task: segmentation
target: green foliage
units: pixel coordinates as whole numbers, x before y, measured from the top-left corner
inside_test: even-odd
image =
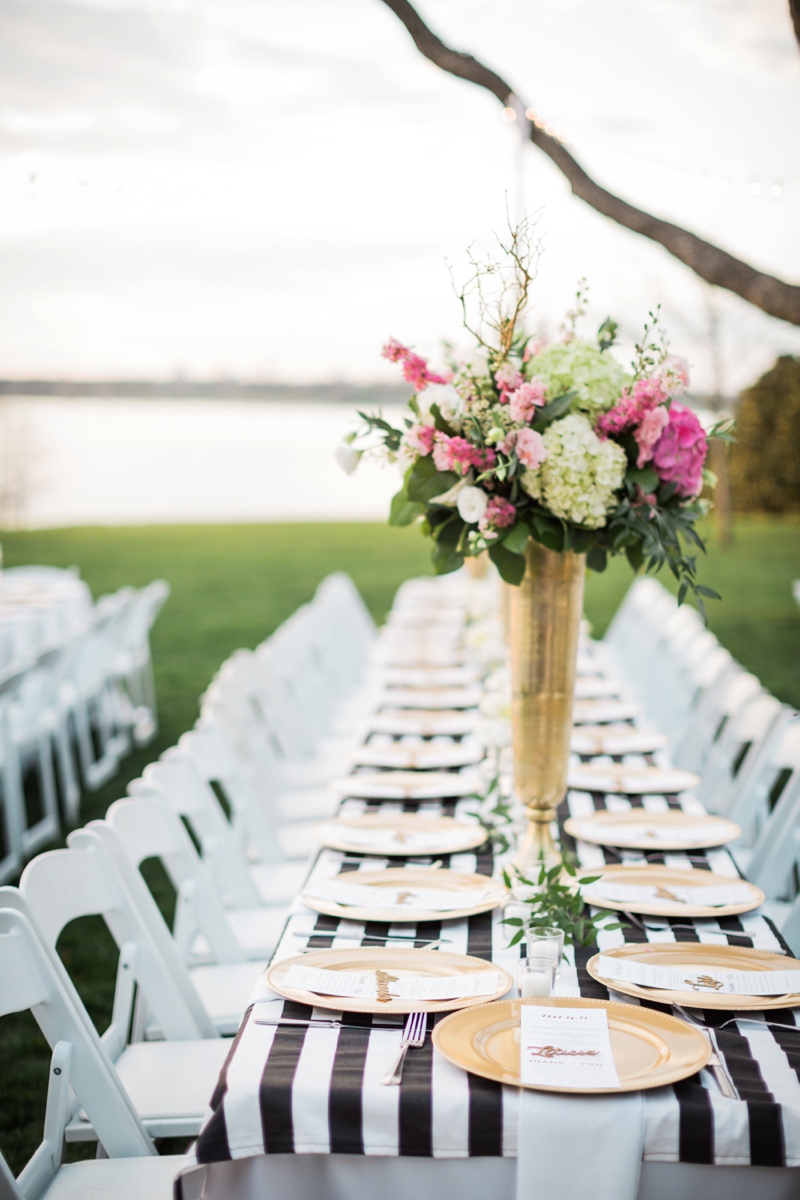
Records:
[[[730,481],[734,509],[740,512],[800,513],[800,362],[800,357],[780,356],[772,367],[751,387],[742,393],[736,416],[736,442],[729,450]]]
[[[519,585],[524,577],[526,564],[524,554],[510,552],[502,542],[496,542],[489,547],[489,555],[504,581],[515,586]]]
[[[602,910],[592,916],[577,886],[577,873],[574,864],[565,854],[560,862],[548,870],[542,860],[536,880],[529,879],[517,871],[513,880],[506,869],[503,873],[504,882],[510,891],[517,882],[536,891],[521,901],[529,906],[530,913],[527,919],[515,917],[505,919],[502,923],[516,928],[508,946],[518,944],[525,937],[525,927],[532,924],[554,926],[564,931],[565,945],[588,946],[595,944],[599,927],[611,930],[623,928],[624,924],[618,921],[608,922],[615,914]],[[600,876],[581,877],[581,884],[595,882]],[[565,874],[570,878],[570,882],[562,882]]]
[[[452,472],[439,472],[436,468],[432,455],[419,457],[407,473],[405,488],[409,500],[423,504],[428,503],[438,496],[448,492],[461,477]]]

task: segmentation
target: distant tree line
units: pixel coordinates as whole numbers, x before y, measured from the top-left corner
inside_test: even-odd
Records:
[[[729,466],[733,507],[740,512],[800,513],[800,358],[787,355],[779,357],[773,366],[754,384],[742,393],[737,410],[736,443],[730,447]]]

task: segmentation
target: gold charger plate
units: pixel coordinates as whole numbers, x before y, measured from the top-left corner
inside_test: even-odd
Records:
[[[480,784],[480,779],[475,773],[461,774],[450,772],[387,770],[372,772],[365,771],[348,776],[331,784],[344,796],[369,799],[421,801],[446,797],[459,797],[476,793]]]
[[[507,891],[501,883],[483,875],[452,871],[447,869],[435,870],[428,868],[387,868],[380,871],[362,871],[350,873],[342,878],[347,882],[367,886],[396,890],[401,886],[408,889],[419,888],[435,888],[453,892],[456,898],[458,893],[479,888],[489,894],[482,902],[468,907],[459,907],[445,910],[415,909],[394,905],[383,908],[348,905],[331,900],[309,896],[301,890],[300,898],[305,905],[315,911],[345,919],[357,921],[384,921],[394,924],[411,922],[455,920],[489,911],[502,904],[507,896]]]
[[[323,845],[331,849],[347,852],[389,856],[437,854],[464,852],[482,845],[486,839],[486,831],[479,824],[463,822],[447,817],[425,817],[404,813],[385,815],[377,813],[325,821],[315,826],[313,832]],[[375,840],[358,840],[360,830],[375,835]]]
[[[628,720],[635,718],[639,714],[639,709],[635,704],[615,699],[575,699],[572,716],[574,725],[595,724],[603,724]]]
[[[640,808],[632,808],[627,811],[614,813],[600,809],[585,817],[570,817],[565,823],[565,831],[577,840],[627,849],[682,851],[718,847],[736,839],[741,835],[740,827],[727,819],[711,814],[696,816],[677,810],[654,812]]]
[[[413,688],[387,688],[383,697],[383,703],[399,709],[423,709],[428,710],[451,709],[467,709],[477,707],[483,695],[483,689],[475,684],[461,687],[433,689]]]
[[[703,918],[715,918],[734,915],[754,910],[764,902],[765,896],[762,890],[746,880],[718,875],[706,870],[681,870],[659,865],[632,866],[612,866],[599,869],[588,868],[578,874],[594,875],[601,874],[603,881],[636,886],[652,886],[669,890],[670,886],[713,887],[728,883],[747,886],[753,895],[751,901],[718,906],[681,904],[679,909],[674,903],[660,903],[657,897],[651,900],[621,901],[610,900],[605,897],[592,898],[592,884],[583,888],[582,893],[586,902],[600,908],[655,916]]]
[[[473,732],[480,719],[480,713],[470,710],[435,710],[429,711],[387,709],[370,715],[368,722],[369,729],[375,732],[386,733],[399,736],[410,735],[426,737],[437,736],[463,736]]]
[[[353,752],[352,761],[357,765],[379,767],[397,770],[411,770],[422,771],[474,765],[482,760],[485,755],[484,747],[476,739],[470,739],[448,745],[438,745],[424,744],[410,745],[399,743],[383,746],[363,745]]]
[[[479,680],[478,672],[471,667],[458,666],[454,667],[396,667],[386,668],[382,674],[383,682],[389,687],[426,688],[459,687],[476,684]]]
[[[612,725],[583,725],[574,727],[571,738],[571,750],[578,755],[609,755],[644,754],[651,753],[666,746],[668,739],[662,734],[655,731],[635,728],[621,724]]]
[[[688,791],[699,783],[699,776],[691,772],[674,768],[665,768],[654,766],[628,766],[624,764],[600,764],[590,763],[570,765],[568,772],[568,787],[577,790],[634,795],[655,794],[673,795]]]
[[[695,970],[701,965],[739,971],[799,970],[800,962],[787,956],[747,947],[676,942],[628,945],[602,952],[610,957],[627,957],[646,964]],[[599,953],[588,960],[587,969],[593,978],[618,992],[664,1004],[678,1003],[686,1007],[732,1011],[756,1011],[800,1006],[800,994],[787,994],[780,996],[742,996],[733,994],[719,995],[712,991],[696,992],[689,988],[685,991],[651,988],[635,984],[607,981],[598,972]]]
[[[558,1091],[592,1094],[627,1092],[665,1086],[693,1075],[705,1065],[710,1055],[710,1047],[700,1030],[658,1011],[623,1003],[568,997],[551,997],[543,999],[502,1000],[467,1009],[441,1020],[433,1030],[433,1042],[441,1054],[456,1065],[474,1074],[503,1084],[522,1086],[519,1076],[520,1058],[519,1026],[521,1004],[574,1008],[604,1008],[607,1013],[612,1052],[620,1081],[620,1089],[559,1088],[536,1086],[533,1090]]]
[[[494,972],[500,976],[500,986],[491,999],[502,997],[514,983],[511,977],[501,966],[474,957],[438,951],[387,947],[311,951],[273,965],[267,970],[266,979],[269,986],[283,997],[316,1007],[338,1011],[373,1013],[446,1012],[485,1002],[485,997],[470,997],[440,1001],[396,1000],[381,1002],[376,999],[358,1000],[348,997],[328,996],[283,986],[282,981],[291,965],[296,964],[308,967],[347,971],[383,970],[398,976],[450,977],[459,975]]]

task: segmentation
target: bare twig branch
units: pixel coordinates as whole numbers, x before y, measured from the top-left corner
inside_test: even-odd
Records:
[[[758,270],[716,246],[680,227],[635,207],[600,186],[587,174],[562,143],[530,122],[530,140],[549,157],[570,182],[573,193],[597,211],[625,227],[660,244],[704,280],[733,292],[773,316],[800,326],[800,286],[790,284]],[[505,106],[516,93],[503,78],[470,55],[449,48],[430,30],[407,0],[382,0],[404,24],[421,53],[445,71],[485,88]],[[789,0],[796,25],[800,0]]]
[[[795,34],[798,43],[800,43],[800,0],[789,0],[789,8]]]

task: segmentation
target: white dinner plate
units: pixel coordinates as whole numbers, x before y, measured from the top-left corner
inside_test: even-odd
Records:
[[[332,784],[343,796],[370,799],[417,801],[470,795],[478,791],[481,782],[479,776],[473,772],[461,774],[451,772],[390,770],[379,772],[357,772]]]

